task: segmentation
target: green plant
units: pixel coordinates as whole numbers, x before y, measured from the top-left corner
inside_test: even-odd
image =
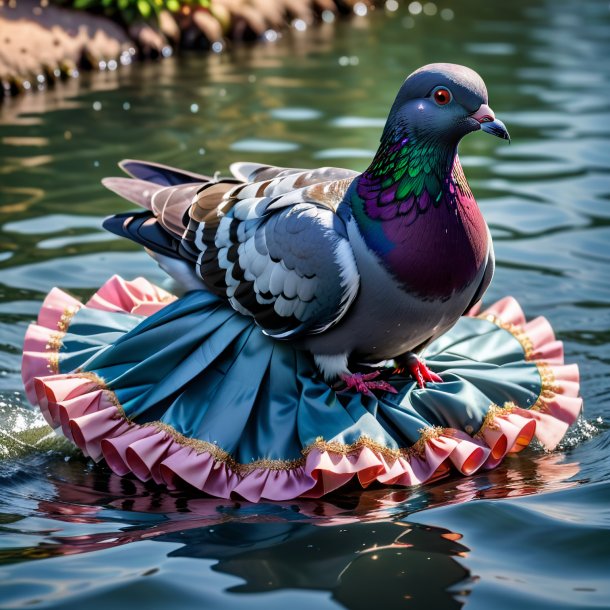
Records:
[[[103,13],[109,16],[120,19],[127,24],[139,19],[150,20],[156,20],[161,11],[166,10],[175,13],[179,12],[184,6],[209,8],[212,0],[56,0],[57,4],[91,12]]]

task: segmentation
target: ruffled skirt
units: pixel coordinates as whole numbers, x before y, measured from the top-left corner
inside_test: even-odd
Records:
[[[444,380],[420,390],[409,377],[395,375],[389,380],[398,393],[363,395],[348,391],[335,391],[322,380],[309,354],[265,336],[259,328],[206,291],[193,291],[178,299],[142,278],[129,282],[115,275],[85,304],[54,288],[44,301],[37,323],[30,326],[25,339],[22,373],[29,401],[38,405],[48,422],[95,460],[104,459],[114,472],[175,487],[186,485],[218,497],[239,496],[251,501],[323,496],[356,477],[363,488],[376,481],[386,485],[413,486],[455,471],[466,475],[498,465],[507,453],[520,451],[536,437],[547,450],[555,447],[581,411],[577,365],[564,365],[562,347],[544,317],[527,322],[517,302],[508,296],[477,315],[464,316],[455,327],[428,347],[424,355],[427,365]]]

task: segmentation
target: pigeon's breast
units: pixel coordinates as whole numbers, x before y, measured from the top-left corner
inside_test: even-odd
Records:
[[[386,267],[407,291],[426,299],[446,299],[470,286],[479,275],[486,258],[489,244],[487,226],[474,199],[469,197],[452,203],[442,201],[438,207],[432,207],[410,224],[405,223],[400,215],[381,223],[389,247],[379,254]]]
[[[379,255],[369,248],[356,222],[350,222],[348,226],[348,233],[360,275],[360,289],[356,299],[339,323],[323,333],[307,336],[301,345],[316,354],[332,354],[341,351],[372,362],[388,359],[414,349],[452,327],[469,305],[484,274],[485,266],[481,265],[470,286],[445,298],[423,297],[405,288],[388,269]]]

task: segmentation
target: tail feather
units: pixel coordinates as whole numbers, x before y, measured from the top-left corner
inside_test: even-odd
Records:
[[[188,211],[192,204],[194,198],[203,185],[200,183],[190,183],[168,188],[163,188],[154,195],[151,202],[151,209],[163,226],[168,230],[182,237],[188,223],[185,219]]]
[[[110,177],[102,179],[102,184],[107,188],[127,200],[149,210],[152,210],[152,199],[154,195],[165,187],[142,180],[136,179],[117,177]]]
[[[180,241],[162,227],[152,213],[147,211],[140,212],[129,212],[108,217],[103,223],[103,227],[108,231],[137,243],[152,251],[174,258],[181,259],[185,257],[180,247]]]
[[[126,159],[119,163],[119,167],[131,177],[162,186],[173,186],[181,184],[196,182],[206,182],[214,180],[211,177],[164,165],[159,163],[138,160]]]

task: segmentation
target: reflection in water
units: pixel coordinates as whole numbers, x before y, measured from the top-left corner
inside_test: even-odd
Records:
[[[158,566],[167,558],[193,558],[211,561],[212,570],[240,578],[226,590],[231,595],[280,590],[324,591],[349,608],[365,608],[378,602],[381,590],[384,603],[395,605],[408,598],[413,607],[453,608],[462,606],[453,593],[463,590],[470,573],[456,558],[467,558],[470,550],[460,542],[463,534],[410,522],[409,514],[425,507],[465,502],[473,499],[513,497],[574,486],[579,466],[554,453],[527,459],[515,458],[510,465],[467,479],[450,479],[413,490],[380,488],[364,491],[354,488],[323,499],[255,504],[217,499],[180,492],[167,492],[155,485],[116,476],[102,466],[95,466],[77,457],[67,461],[42,456],[28,458],[22,469],[3,472],[0,520],[5,534],[15,542],[0,553],[0,563],[7,564],[94,553],[153,541],[172,544],[168,553],[164,544],[149,552]],[[113,568],[128,570],[133,554],[114,554]],[[103,572],[95,574],[95,587],[101,587],[105,578]],[[363,590],[357,583],[376,583],[374,588]],[[116,575],[114,571],[107,576],[109,587]]]

